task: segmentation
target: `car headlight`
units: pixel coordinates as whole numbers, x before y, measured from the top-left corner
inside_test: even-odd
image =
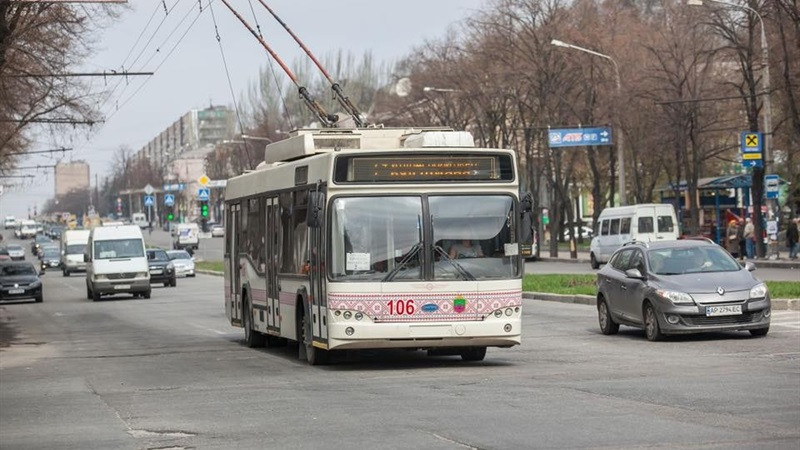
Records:
[[[691,295],[686,293],[674,291],[662,290],[656,290],[657,294],[664,298],[669,300],[675,304],[690,304],[695,303]]]
[[[173,263],[171,262],[167,264],[166,268],[171,271],[174,270],[175,267]]]
[[[768,288],[767,288],[766,284],[762,283],[751,288],[749,296],[751,298],[762,298],[766,296],[768,292]]]

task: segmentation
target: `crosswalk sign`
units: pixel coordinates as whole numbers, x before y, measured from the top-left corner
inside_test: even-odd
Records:
[[[174,204],[174,195],[172,194],[165,194],[164,197],[164,202],[165,206],[173,206]]]
[[[150,207],[148,206],[153,206],[155,202],[154,201],[154,197],[150,195],[148,195],[144,197],[144,205]]]
[[[197,199],[200,201],[208,201],[210,198],[210,189],[208,188],[201,188],[198,190]]]

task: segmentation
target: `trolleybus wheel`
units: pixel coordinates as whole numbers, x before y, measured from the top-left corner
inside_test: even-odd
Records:
[[[298,357],[302,359],[304,352],[305,358],[310,365],[323,365],[329,363],[329,352],[326,350],[320,349],[313,346],[311,337],[307,335],[307,330],[311,327],[307,325],[307,315],[303,312],[300,318],[299,324]]]
[[[484,360],[486,353],[487,347],[471,347],[461,352],[461,356],[464,361],[480,361]]]
[[[243,313],[243,324],[245,335],[245,342],[248,347],[253,348],[264,347],[265,343],[265,336],[259,332],[253,329],[252,318],[252,311],[249,294],[245,294],[244,298],[245,302]]]

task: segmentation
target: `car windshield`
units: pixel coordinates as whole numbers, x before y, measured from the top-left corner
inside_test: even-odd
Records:
[[[66,250],[66,254],[70,255],[73,254],[80,254],[84,253],[86,248],[86,244],[70,244],[72,245],[67,245]]]
[[[147,253],[148,260],[153,261],[169,261],[169,259],[166,252],[162,250],[148,250]]]
[[[43,252],[44,257],[47,258],[59,258],[60,256],[60,252],[56,249],[48,249]]]
[[[676,275],[689,273],[710,272],[734,272],[743,268],[727,253],[721,247],[711,246],[703,246],[701,247],[689,247],[658,249],[650,250],[647,254],[651,270],[657,275]]]
[[[125,258],[144,257],[144,251],[141,239],[132,239],[103,240],[94,242],[94,259],[110,259]]]
[[[191,256],[185,251],[172,251],[174,252],[169,252],[168,255],[170,260],[177,260],[186,259],[190,260]]]
[[[6,265],[2,267],[2,275],[5,276],[32,275],[36,275],[36,271],[32,265],[27,264],[25,265]]]
[[[42,243],[51,242],[53,241],[49,238],[42,236],[38,236],[35,238],[35,242],[38,243]]]
[[[21,246],[15,245],[10,245],[6,248],[10,251],[21,251],[23,250]]]

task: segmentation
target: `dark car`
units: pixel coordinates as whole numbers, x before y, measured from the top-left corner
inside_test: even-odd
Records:
[[[45,244],[49,244],[53,242],[51,239],[43,235],[36,235],[34,239],[31,244],[31,250],[32,254],[38,256],[39,250],[40,247]]]
[[[149,266],[150,278],[150,283],[163,283],[165,287],[171,286],[172,287],[176,287],[176,276],[174,266],[167,255],[166,251],[158,249],[148,249],[146,252]]]
[[[695,240],[677,240],[648,244],[640,242],[629,243],[617,250],[606,265],[597,273],[597,304],[600,327],[603,334],[616,334],[621,324],[645,329],[646,338],[652,341],[660,340],[664,335],[703,332],[748,330],[753,336],[764,336],[769,332],[771,304],[767,286],[753,276],[754,265],[749,262],[743,267],[721,247],[711,242]]]
[[[56,240],[60,239],[63,232],[64,226],[55,225],[50,228],[48,235],[53,239]]]
[[[42,248],[41,255],[41,270],[43,274],[47,268],[58,268],[61,263],[61,253],[58,247],[51,246],[47,246]]]
[[[0,265],[0,301],[16,300],[23,299],[35,299],[35,302],[43,302],[42,288],[42,284],[34,265],[28,262],[2,262]]]

